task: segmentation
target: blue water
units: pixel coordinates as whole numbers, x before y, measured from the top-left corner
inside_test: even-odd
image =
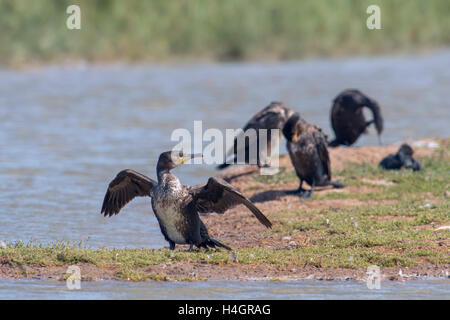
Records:
[[[429,279],[401,282],[386,281],[381,283],[381,289],[368,289],[365,282],[341,281],[320,281],[314,280],[278,282],[254,281],[219,281],[197,282],[135,282],[107,281],[82,282],[80,290],[68,290],[65,282],[33,280],[0,280],[0,299],[224,299],[228,300],[241,299],[341,299],[450,299],[450,280]]]

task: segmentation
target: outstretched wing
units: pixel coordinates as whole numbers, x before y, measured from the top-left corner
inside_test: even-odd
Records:
[[[110,183],[104,198],[103,205],[101,211],[105,216],[111,216],[119,213],[122,208],[136,196],[150,196],[150,191],[157,183],[148,177],[130,169],[126,169],[118,173],[117,175]]]
[[[234,187],[222,179],[215,177],[211,177],[206,184],[198,186],[192,187],[190,192],[192,196],[194,205],[199,213],[208,213],[213,212],[221,214],[233,207],[239,204],[245,205],[255,216],[262,224],[268,228],[271,228],[272,224],[262,212]]]

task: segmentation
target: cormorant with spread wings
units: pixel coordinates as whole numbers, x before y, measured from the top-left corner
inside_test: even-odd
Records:
[[[199,155],[191,155],[176,151],[167,151],[160,155],[157,165],[157,181],[135,171],[128,169],[121,171],[110,183],[106,193],[101,211],[106,216],[111,216],[119,213],[122,208],[136,196],[146,196],[151,197],[152,207],[160,226],[161,232],[169,243],[171,250],[175,249],[175,244],[190,244],[190,252],[194,246],[207,248],[221,247],[231,251],[229,247],[210,237],[206,227],[200,219],[199,213],[205,214],[214,212],[221,214],[239,204],[245,205],[265,227],[271,228],[272,224],[258,208],[229,183],[219,178],[211,177],[205,184],[194,186],[183,186],[178,178],[169,171]]]

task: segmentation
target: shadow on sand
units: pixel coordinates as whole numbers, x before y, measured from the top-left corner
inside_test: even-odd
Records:
[[[281,198],[286,196],[293,195],[292,193],[288,193],[294,191],[292,190],[269,190],[253,195],[250,199],[251,201],[255,203],[260,203],[264,202],[277,200]]]
[[[264,191],[260,193],[253,195],[250,199],[252,202],[257,203],[261,203],[269,201],[274,201],[286,196],[295,196],[300,198],[301,199],[296,191],[298,189],[290,189],[288,190],[272,190]],[[315,188],[314,193],[318,193],[323,192],[327,190],[331,190],[330,189],[325,187],[323,188]],[[309,190],[308,186],[304,189]]]

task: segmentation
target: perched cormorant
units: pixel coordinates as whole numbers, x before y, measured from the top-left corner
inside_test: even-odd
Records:
[[[402,144],[398,151],[395,155],[391,154],[384,158],[379,164],[382,168],[390,170],[398,170],[402,168],[402,167],[416,171],[422,170],[422,166],[418,161],[413,158],[413,149],[407,144]]]
[[[279,138],[281,138],[281,131],[286,121],[294,113],[291,109],[287,107],[281,102],[271,102],[270,104],[251,118],[243,129],[244,134],[249,129],[255,129],[257,136],[256,144],[257,148],[257,157],[256,162],[259,168],[265,165],[261,161],[259,145],[259,129],[267,129],[267,155],[271,155],[271,133],[270,129],[279,129],[280,133]],[[229,150],[225,160],[229,159],[228,163],[223,163],[216,168],[223,169],[234,163],[235,164],[239,160],[237,155],[238,151],[237,139],[235,137],[234,144],[234,148]],[[245,146],[245,163],[249,163],[251,159],[250,160],[249,147],[249,139],[246,139]]]
[[[347,89],[342,92],[334,99],[331,111],[331,121],[332,127],[335,133],[335,139],[329,143],[329,146],[334,147],[340,145],[344,145],[349,146],[356,142],[360,135],[367,132],[366,129],[373,122],[377,131],[379,140],[381,145],[380,135],[383,130],[383,120],[380,108],[377,102],[359,91],[355,89]],[[365,117],[362,110],[363,107],[368,107],[372,112],[374,118],[370,121],[366,121]]]
[[[327,148],[327,137],[318,126],[307,123],[298,113],[294,113],[287,121],[283,129],[283,133],[287,141],[287,148],[293,165],[300,182],[299,189],[294,192],[299,193],[302,198],[307,198],[312,195],[315,186],[322,186],[331,185],[336,188],[345,187],[340,182],[331,180],[331,172],[329,156]],[[303,181],[305,181],[311,186],[311,190],[308,191],[302,188]]]
[[[193,246],[208,248],[221,247],[231,251],[229,247],[210,237],[206,227],[199,217],[199,213],[222,213],[239,204],[245,205],[265,227],[271,228],[272,224],[257,207],[231,185],[219,178],[211,177],[205,184],[194,186],[184,186],[175,175],[171,174],[171,170],[191,159],[200,155],[189,155],[176,151],[167,151],[160,155],[156,168],[158,181],[157,182],[135,171],[128,169],[121,171],[108,186],[101,211],[106,217],[118,214],[121,209],[136,196],[151,196],[152,207],[160,226],[161,232],[170,245],[170,250],[174,249],[176,244],[189,244],[191,252]]]

